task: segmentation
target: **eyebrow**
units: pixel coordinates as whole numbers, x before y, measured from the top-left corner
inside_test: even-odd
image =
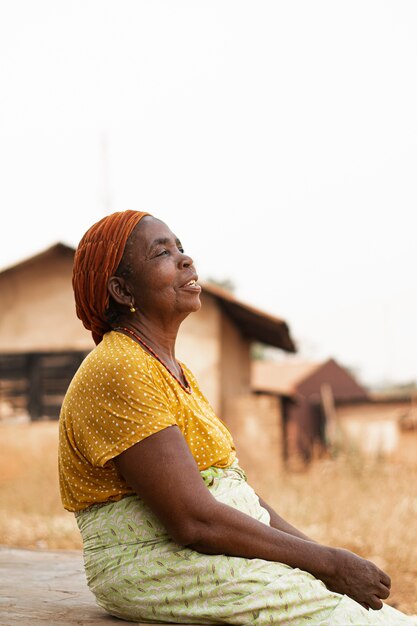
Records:
[[[171,243],[173,239],[169,238],[158,238],[153,241],[150,247],[150,251],[152,251],[156,246],[161,245],[166,245]],[[181,246],[181,241],[177,238],[175,238],[175,243],[177,246]]]

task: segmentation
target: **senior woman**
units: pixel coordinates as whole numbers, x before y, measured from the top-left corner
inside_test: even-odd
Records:
[[[193,262],[166,224],[145,212],[126,211],[111,214],[92,226],[83,237],[75,253],[73,283],[77,314],[97,344],[81,365],[67,390],[60,417],[59,468],[63,507],[74,512],[83,539],[86,579],[99,605],[113,615],[130,621],[202,624],[265,624],[398,625],[413,623],[411,619],[381,602],[389,596],[390,578],[374,564],[346,550],[320,545],[292,527],[255,494],[238,463],[231,434],[209,405],[191,371],[175,357],[175,342],[182,320],[200,308],[200,288]]]

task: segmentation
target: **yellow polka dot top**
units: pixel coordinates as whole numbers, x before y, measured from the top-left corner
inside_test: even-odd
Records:
[[[200,390],[192,373],[183,364],[183,369],[192,393],[185,391],[165,367],[132,339],[121,333],[112,331],[106,334],[101,342],[84,360],[69,386],[61,409],[59,431],[59,469],[60,489],[63,506],[70,511],[79,511],[93,504],[119,500],[124,496],[133,492],[118,472],[112,459],[128,448],[162,429],[175,425],[179,427],[200,470],[213,466],[222,468],[229,467],[237,457],[230,431],[217,416]]]

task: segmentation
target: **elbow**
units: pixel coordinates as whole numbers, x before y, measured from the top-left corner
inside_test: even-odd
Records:
[[[201,522],[191,519],[186,520],[182,519],[172,525],[169,529],[169,533],[174,542],[182,546],[192,546],[200,542],[202,538]]]
[[[186,515],[182,515],[177,521],[172,520],[168,531],[171,537],[177,544],[190,547],[194,549],[204,548],[209,549],[218,532],[216,530],[217,526],[216,507],[206,507],[203,512],[199,511],[194,513],[190,512]]]

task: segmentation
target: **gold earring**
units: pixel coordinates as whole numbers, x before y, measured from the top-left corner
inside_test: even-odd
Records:
[[[129,309],[131,313],[133,313],[137,310],[136,309],[133,305],[133,303],[131,303],[130,308],[131,309]]]

